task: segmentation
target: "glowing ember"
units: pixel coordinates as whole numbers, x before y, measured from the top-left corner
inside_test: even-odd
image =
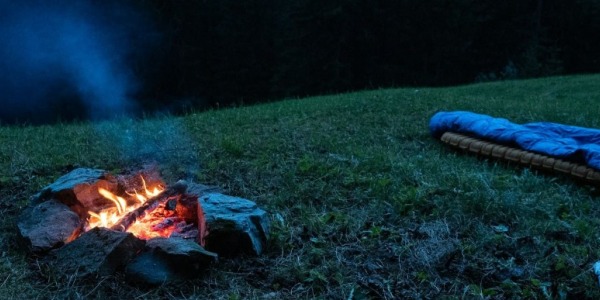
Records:
[[[128,201],[124,198],[113,193],[103,188],[99,188],[98,191],[100,195],[114,203],[114,207],[110,207],[97,212],[89,211],[90,216],[86,230],[89,230],[96,227],[104,227],[109,228],[116,224],[120,219],[128,213],[134,210],[151,198],[157,196],[165,190],[160,186],[156,186],[150,189],[147,186],[144,178],[140,176],[142,181],[143,189],[142,194],[135,190],[133,194],[127,194],[135,201],[134,204],[128,204]]]
[[[187,224],[184,218],[180,217],[175,210],[171,210],[167,208],[168,201],[164,201],[159,206],[148,212],[142,217],[128,227],[127,231],[142,239],[148,239],[158,237],[162,237],[166,238],[171,236],[175,232],[180,232]],[[194,227],[196,225],[190,224]]]

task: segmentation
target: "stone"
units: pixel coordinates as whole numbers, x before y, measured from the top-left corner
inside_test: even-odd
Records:
[[[218,260],[218,255],[202,248],[197,242],[188,240],[181,238],[153,238],[155,239],[148,240],[146,244],[146,248],[165,257],[169,257],[169,260],[179,265],[192,264],[198,264],[199,268],[198,269]],[[186,266],[187,268],[191,266]]]
[[[20,235],[30,250],[37,253],[41,253],[56,248],[60,247],[76,238],[82,230],[82,223],[78,215],[74,212],[66,205],[53,199],[42,203],[35,206],[26,208],[19,217],[17,225],[19,230]]]
[[[42,189],[39,194],[34,197],[34,201],[40,201],[57,194],[66,193],[72,193],[75,187],[82,184],[92,184],[104,177],[105,171],[100,169],[78,168],[60,177],[53,183]]]
[[[48,263],[52,266],[52,269],[67,277],[74,276],[81,278],[91,276],[103,276],[112,274],[117,270],[122,268],[144,248],[145,242],[139,239],[130,233],[115,231],[104,228],[96,227],[84,233],[75,240],[59,249],[53,250],[47,258]]]
[[[155,238],[147,241],[145,251],[129,263],[125,272],[129,281],[153,285],[157,285],[169,282],[181,280],[197,276],[211,264],[218,260],[217,254],[207,251],[194,241],[178,238]]]
[[[260,255],[265,249],[269,232],[269,223],[268,214],[263,210],[257,207],[256,203],[246,199],[226,195],[218,193],[209,193],[199,196],[198,214],[200,235],[199,240],[200,244],[206,249],[210,251],[215,252],[221,256],[232,256],[241,253],[256,255]]]
[[[184,278],[172,270],[167,261],[159,258],[154,253],[148,252],[144,252],[137,256],[126,266],[125,273],[126,278],[129,282],[148,285],[160,285],[169,282],[184,280]]]
[[[95,210],[106,205],[108,201],[98,193],[98,188],[101,187],[108,190],[116,190],[118,184],[115,179],[110,178],[104,170],[83,168],[78,168],[60,177],[53,183],[42,189],[32,200],[33,205],[40,203],[49,199],[56,199],[67,205],[82,218],[86,218],[88,210]]]
[[[187,187],[186,193],[189,194],[197,196],[195,197],[200,197],[206,194],[213,193],[220,193],[222,192],[221,188],[220,188],[216,186],[211,186],[195,183],[188,182],[183,180],[181,180],[177,183],[183,182]]]

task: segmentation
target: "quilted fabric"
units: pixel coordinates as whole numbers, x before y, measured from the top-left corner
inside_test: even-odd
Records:
[[[546,122],[540,122],[521,124],[515,124],[504,118],[496,118],[486,115],[463,111],[456,111],[452,112],[438,112],[430,120],[429,128],[432,135],[438,139],[446,131],[465,134],[501,144],[508,145],[530,151],[576,162],[585,163],[596,170],[600,170],[600,130],[589,128]]]

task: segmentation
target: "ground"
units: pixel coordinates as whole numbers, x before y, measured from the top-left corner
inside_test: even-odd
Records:
[[[515,122],[547,121],[599,128],[600,106],[594,105],[600,96],[597,86],[600,75],[590,75],[488,83],[446,88],[419,88],[385,89],[300,99],[290,99],[268,104],[196,113],[185,116],[43,126],[0,126],[0,228],[0,298],[198,298],[332,298],[336,299],[473,297],[478,298],[599,298],[598,280],[590,268],[600,257],[598,189],[565,178],[456,152],[429,136],[428,119],[438,110],[467,110],[506,118]],[[185,179],[222,187],[225,193],[254,200],[271,214],[272,230],[268,248],[264,255],[225,259],[195,280],[152,288],[127,284],[121,274],[90,281],[57,279],[38,258],[28,254],[17,243],[15,221],[31,196],[63,174],[77,167],[102,168],[116,173],[151,162],[158,164],[167,182]]]

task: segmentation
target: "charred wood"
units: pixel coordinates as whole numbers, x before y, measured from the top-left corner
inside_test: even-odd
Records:
[[[141,206],[130,212],[123,217],[115,224],[111,228],[112,230],[121,231],[126,231],[128,227],[140,218],[144,217],[146,215],[147,211],[151,211],[156,208],[162,203],[169,200],[176,199],[185,193],[187,189],[187,185],[184,181],[179,181],[172,186],[168,188],[160,194],[154,197],[149,199],[143,204]]]

